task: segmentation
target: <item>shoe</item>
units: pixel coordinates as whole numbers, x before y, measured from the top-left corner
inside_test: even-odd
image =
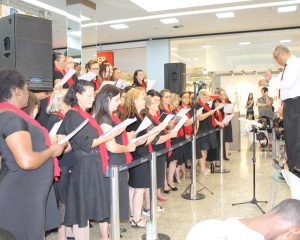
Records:
[[[162,191],[166,194],[170,194],[170,189],[166,190],[164,190]]]
[[[157,211],[160,212],[164,211],[164,207],[160,205],[157,205]]]
[[[169,183],[168,185],[171,189],[173,191],[178,191],[178,188],[176,187],[172,187]]]
[[[133,218],[132,221],[131,226],[134,228],[145,228],[147,224],[147,220],[146,223],[144,225],[140,222],[144,220],[143,219],[142,217],[140,220],[136,222]]]
[[[225,156],[224,160],[229,161],[230,161],[230,159],[226,157]]]
[[[145,207],[142,211],[142,214],[146,216],[150,217],[150,209],[145,209]]]
[[[120,227],[120,233],[124,233],[127,232],[127,229],[123,227]]]

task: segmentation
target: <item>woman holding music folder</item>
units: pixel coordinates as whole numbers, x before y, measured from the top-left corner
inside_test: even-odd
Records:
[[[161,113],[159,107],[161,100],[161,94],[154,90],[150,90],[147,94],[146,101],[146,107],[148,111],[147,115],[152,122],[153,125],[156,126],[160,125],[161,121]],[[161,192],[161,188],[164,188],[165,182],[165,165],[167,157],[171,157],[172,153],[170,150],[168,153],[157,157],[157,178],[158,196],[158,200],[167,202],[168,198],[162,196]],[[177,135],[177,131],[170,131],[164,128],[159,134],[157,139],[155,139],[152,145],[153,151],[160,151],[171,147],[171,138],[175,138]]]
[[[97,122],[105,132],[107,132],[117,125],[121,123],[121,120],[115,115],[115,111],[116,111],[120,103],[120,93],[119,89],[115,85],[107,84],[102,87],[96,97],[96,117]],[[136,145],[129,142],[134,136],[132,132],[127,134],[124,130],[122,134],[118,135],[107,142],[106,143],[109,159],[109,165],[116,165],[129,164],[132,160],[131,152],[135,151]],[[129,204],[128,181],[128,171],[123,171],[119,172],[119,176],[120,216],[120,220],[128,220],[129,214]],[[107,194],[107,200],[109,200],[109,191],[105,194]]]
[[[156,136],[159,132],[154,129],[151,122],[148,118],[144,116],[142,112],[145,108],[145,100],[146,94],[143,88],[137,87],[138,88],[133,88],[128,91],[126,97],[126,103],[124,106],[125,114],[122,120],[129,118],[135,118],[138,120],[127,127],[127,131],[137,131],[139,127],[145,119],[143,124],[150,123],[145,126],[146,128],[138,133],[136,137],[140,137],[143,136],[151,131],[154,133],[153,134],[141,140],[140,144],[132,154],[133,160],[137,160],[141,158],[146,157],[151,151],[151,143]],[[144,163],[130,169],[129,170],[129,179],[128,183],[129,187],[129,203],[131,216],[130,220],[132,227],[142,228],[146,226],[147,221],[142,217],[141,213],[144,200],[144,194],[147,196],[145,200],[146,204],[145,211],[148,212],[150,205],[149,201],[150,199],[150,194],[149,190],[150,186],[150,176],[149,161]]]
[[[70,87],[64,99],[65,103],[73,107],[67,112],[64,118],[60,131],[61,134],[68,135],[78,127],[83,122],[88,118],[88,123],[73,137],[69,140],[73,151],[74,159],[74,164],[69,182],[69,188],[66,200],[66,207],[64,224],[69,226],[73,225],[74,233],[76,240],[89,240],[89,220],[99,221],[101,239],[108,239],[108,221],[110,214],[109,201],[107,197],[109,194],[108,179],[104,177],[109,158],[106,147],[104,143],[114,138],[119,132],[103,137],[103,131],[95,119],[87,112],[92,108],[94,101],[94,83],[83,80],[78,80],[75,84]]]
[[[28,99],[28,89],[25,78],[18,72],[14,70],[0,70],[0,152],[4,160],[4,163],[0,173],[0,228],[4,229],[12,233],[17,240],[44,240],[45,223],[47,219],[46,209],[46,205],[51,185],[52,187],[53,177],[57,178],[59,175],[58,161],[55,157],[60,155],[66,145],[51,144],[47,130],[21,109],[27,105]]]

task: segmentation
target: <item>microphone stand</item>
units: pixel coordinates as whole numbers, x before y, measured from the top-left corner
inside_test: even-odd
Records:
[[[232,206],[234,206],[244,204],[252,204],[256,205],[263,214],[266,212],[257,204],[260,203],[268,203],[268,201],[258,201],[256,198],[256,178],[255,180],[256,172],[256,150],[255,139],[255,135],[257,132],[257,126],[253,125],[252,124],[253,140],[253,151],[252,149],[253,156],[252,160],[253,166],[253,195],[252,200],[244,202],[237,203],[233,203]]]
[[[200,200],[205,198],[205,195],[199,192],[205,189],[211,193],[212,194],[214,193],[210,190],[199,181],[196,178],[196,117],[197,117],[195,108],[197,95],[198,93],[196,90],[196,86],[199,83],[195,82],[194,83],[194,92],[193,105],[191,106],[193,114],[193,122],[192,126],[193,126],[192,147],[192,162],[191,171],[192,175],[191,178],[191,182],[185,190],[183,194],[181,195],[184,199],[191,200]],[[197,191],[197,187],[196,185],[197,181],[202,187],[203,188]]]

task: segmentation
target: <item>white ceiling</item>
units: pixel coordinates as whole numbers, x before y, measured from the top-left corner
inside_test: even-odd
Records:
[[[283,3],[295,3],[298,7],[296,12],[284,13],[277,13],[277,7],[262,7],[244,10],[234,10],[235,17],[227,19],[218,19],[215,14],[218,9],[239,6],[246,6],[252,7],[256,4],[268,4],[273,3],[277,0],[252,0],[235,3],[219,4],[197,7],[192,7],[174,10],[168,10],[156,12],[148,12],[146,11],[129,0],[93,0],[96,6],[96,13],[84,8],[82,14],[92,19],[84,22],[84,24],[97,22],[103,25],[93,27],[83,28],[83,45],[110,43],[158,38],[209,34],[259,30],[266,29],[300,27],[300,1],[279,1]],[[49,17],[53,22],[53,48],[60,48],[66,46],[66,18],[52,11]],[[191,15],[177,16],[179,23],[169,25],[165,25],[160,22],[157,15],[174,13],[176,14],[193,11],[195,14]],[[11,0],[10,4],[27,12],[31,12],[35,14],[42,10],[19,0]],[[126,19],[128,20],[119,21],[127,24],[129,28],[121,30],[112,29],[109,24],[105,25],[107,21],[119,20]],[[66,11],[66,0],[40,0],[43,2]],[[155,19],[132,21],[132,18],[146,17]],[[175,29],[173,25],[182,25],[183,27]],[[211,13],[199,13],[199,10],[204,11],[211,11]],[[172,5],[172,0],[159,0],[162,1],[169,1]]]

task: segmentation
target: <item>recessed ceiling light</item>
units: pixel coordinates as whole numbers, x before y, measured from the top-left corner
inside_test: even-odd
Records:
[[[290,39],[286,39],[284,40],[280,40],[280,43],[288,43],[293,41]]]
[[[178,49],[174,47],[170,49],[173,51],[177,51]]]
[[[113,24],[115,25],[110,25],[111,28],[118,29],[118,30],[121,29],[125,29],[129,28],[129,26],[125,24]]]
[[[201,47],[203,48],[211,48],[211,45],[205,45],[203,46]]]
[[[290,6],[278,7],[277,11],[278,9],[278,13],[290,12],[295,11],[297,10],[297,6],[296,5]]]
[[[199,59],[196,57],[193,58],[194,61],[198,61]]]
[[[216,16],[221,19],[226,18],[231,18],[235,16],[234,13],[235,12],[223,12],[221,13],[216,13]]]
[[[179,22],[178,19],[174,18],[167,18],[163,19],[160,19],[160,22],[164,23],[162,24],[167,24],[178,23]]]
[[[241,42],[238,44],[242,46],[245,45],[250,45],[252,43],[250,42]]]

